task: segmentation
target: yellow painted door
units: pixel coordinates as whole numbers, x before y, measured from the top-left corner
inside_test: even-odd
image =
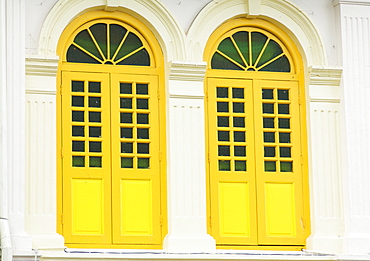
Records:
[[[95,243],[106,244],[111,242],[111,167],[110,150],[110,111],[109,74],[62,72],[62,135],[63,201],[63,233],[66,243]]]
[[[303,209],[303,186],[302,182],[300,117],[298,83],[291,81],[277,81],[255,80],[254,85],[255,128],[256,150],[256,173],[257,195],[258,229],[258,242],[262,245],[305,245],[303,221],[304,216]]]
[[[158,80],[156,76],[98,73],[62,72],[61,98],[62,102],[62,146],[63,214],[62,223],[66,244],[83,245],[93,244],[98,246],[119,245],[161,244],[160,201],[160,155],[158,87]]]
[[[207,82],[208,98],[208,116],[210,199],[211,231],[218,245],[305,245],[303,222],[303,191],[301,161],[301,140],[298,83],[291,81],[277,81],[238,79],[228,79],[208,78]]]
[[[211,148],[209,152],[210,191],[211,195],[211,224],[212,234],[215,238],[218,244],[249,244],[253,245],[257,244],[256,209],[255,173],[254,158],[253,94],[252,87],[252,81],[245,80],[225,79],[216,79],[208,78],[209,120],[209,143]]]
[[[111,98],[112,112],[112,166],[113,170],[112,185],[113,225],[113,243],[130,244],[161,244],[160,205],[160,148],[159,143],[160,135],[158,94],[158,81],[156,76],[142,76],[113,74],[112,79],[112,93]]]

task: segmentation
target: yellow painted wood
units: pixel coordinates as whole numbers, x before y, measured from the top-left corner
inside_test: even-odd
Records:
[[[113,226],[121,229],[113,230],[113,244],[160,244],[162,237],[160,220],[161,206],[161,191],[160,180],[161,176],[160,155],[160,134],[161,128],[159,116],[159,111],[160,107],[157,93],[158,89],[158,78],[157,76],[112,74],[112,92],[111,101],[112,111],[119,112],[111,114],[112,128],[112,167],[113,171],[112,180],[112,202],[114,211],[113,214]],[[119,87],[121,83],[127,83],[132,84],[133,91],[138,84],[148,84],[148,95],[132,94],[120,94],[120,89]],[[131,96],[133,103],[133,110],[120,108],[120,98],[126,98]],[[135,109],[137,99],[148,99],[149,110],[141,110]],[[120,123],[120,112],[127,113],[133,113],[133,123]],[[121,148],[121,142],[129,142],[133,144],[133,153],[122,153]],[[120,128],[133,128],[133,138],[121,138]],[[121,168],[121,157],[128,158],[133,158],[133,163],[132,168]],[[149,144],[149,154],[140,154],[138,150],[137,143],[144,143]],[[149,135],[149,139],[139,139],[137,129],[148,128]],[[148,124],[141,124],[137,122],[137,118],[138,114],[145,114],[148,113]],[[144,157],[149,159],[149,168],[140,168],[138,160]]]
[[[211,226],[212,236],[216,238],[217,243],[222,244],[232,243],[233,244],[257,244],[256,216],[256,200],[254,167],[254,138],[253,115],[246,116],[248,112],[253,111],[253,102],[252,81],[229,79],[216,79],[208,78],[208,110],[213,112],[213,117],[209,117],[209,156],[210,161],[209,165],[211,201],[210,209],[211,209],[212,224]],[[233,146],[246,146],[246,157],[225,156],[218,156],[218,145],[230,146],[231,153]],[[245,113],[232,113],[232,102],[245,102]],[[217,109],[217,101],[224,102],[229,102],[229,112],[214,113]],[[232,88],[244,89],[244,99],[232,99]],[[229,160],[231,167],[230,171],[219,171],[219,160]],[[217,98],[217,87],[228,88],[229,98]],[[220,142],[218,139],[218,131],[228,131],[230,134],[230,141],[224,141]],[[235,171],[235,160],[246,161],[246,171]],[[233,117],[240,117],[245,119],[245,127],[233,127]],[[239,131],[245,133],[245,142],[234,142],[234,131]],[[218,127],[217,117],[227,117],[229,123],[229,127]]]
[[[109,78],[109,74],[78,73],[67,72],[62,73],[62,84],[61,88],[62,94],[62,141],[63,193],[63,214],[64,218],[63,229],[63,233],[66,243],[83,241],[89,243],[106,243],[110,242],[111,234],[110,226],[111,214],[111,199],[110,134]],[[95,93],[93,95],[101,98],[101,108],[88,108],[88,98],[91,93],[88,93],[88,86],[89,82],[101,82],[101,94]],[[89,167],[89,156],[97,156],[102,157],[102,168]],[[102,153],[89,152],[89,142],[101,142],[102,146]],[[101,113],[101,123],[89,122],[88,117],[89,111]],[[85,161],[85,167],[73,167],[72,156],[84,157]],[[89,127],[101,127],[101,137],[88,137],[88,131]],[[72,141],[85,142],[84,152],[73,152]],[[84,92],[72,92],[72,81],[78,81],[82,83],[84,87]],[[72,111],[76,111],[84,113],[84,120],[81,122],[73,122],[72,117]],[[80,97],[84,99],[84,106],[80,107],[72,106],[72,96]],[[83,137],[72,136],[72,126],[76,126],[84,128]],[[89,221],[87,221],[89,213],[99,215],[89,217]]]

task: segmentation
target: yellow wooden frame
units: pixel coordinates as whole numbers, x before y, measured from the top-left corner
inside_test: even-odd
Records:
[[[304,224],[305,230],[304,238],[307,239],[311,232],[310,225],[309,187],[308,168],[308,156],[306,124],[306,110],[304,80],[304,68],[302,58],[295,42],[289,36],[286,32],[277,26],[265,20],[260,19],[234,18],[223,24],[212,33],[205,47],[204,59],[207,63],[207,68],[205,84],[206,102],[205,108],[206,122],[206,133],[209,134],[208,117],[209,113],[214,113],[214,111],[209,111],[208,98],[208,79],[245,79],[256,80],[260,79],[267,80],[273,80],[294,81],[298,83],[299,98],[300,100],[299,113],[300,117],[299,121],[301,133],[300,148],[301,146],[301,157],[303,193],[303,214],[304,218],[301,222]],[[233,34],[242,27],[247,28],[252,28],[262,32],[268,32],[274,35],[278,40],[287,54],[292,68],[291,73],[265,72],[221,70],[217,69],[211,69],[211,59],[221,41],[226,37]],[[245,249],[278,250],[298,250],[304,248],[305,245],[298,246],[286,245],[245,245],[243,246],[230,244],[218,244],[216,248],[223,249]],[[210,165],[208,161],[207,166],[207,197],[208,231],[211,235],[212,227],[212,223],[216,222],[211,218],[210,199],[216,195],[211,195],[210,188]],[[206,151],[208,156],[213,153],[210,150],[210,141],[207,135],[206,144]]]
[[[159,120],[162,126],[166,126],[166,104],[165,96],[166,90],[161,86],[165,86],[164,73],[164,61],[162,49],[155,36],[145,24],[130,15],[120,12],[91,11],[78,17],[69,24],[64,30],[59,40],[57,48],[57,53],[60,57],[58,65],[57,82],[57,167],[57,232],[62,234],[63,212],[62,163],[61,159],[63,155],[62,146],[62,122],[61,118],[62,112],[61,97],[62,71],[69,72],[98,72],[115,74],[119,74],[123,72],[128,75],[152,75],[157,77],[159,87],[157,93],[159,105]],[[66,53],[69,46],[78,32],[82,29],[97,21],[109,21],[114,20],[118,23],[127,25],[134,30],[137,35],[142,41],[148,51],[151,61],[150,66],[133,66],[122,65],[108,66],[101,64],[70,63],[66,61]],[[164,237],[167,233],[167,203],[166,180],[166,128],[161,128],[160,131],[160,173],[161,171],[160,184],[161,192],[157,200],[161,206],[160,216],[161,228],[161,243],[151,244],[152,245],[128,244],[110,245],[102,244],[69,244],[68,247],[99,248],[124,248],[161,249]]]

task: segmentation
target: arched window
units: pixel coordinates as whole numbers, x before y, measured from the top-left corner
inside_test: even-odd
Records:
[[[163,196],[165,161],[161,156],[165,154],[164,99],[160,99],[163,88],[163,58],[159,46],[151,32],[141,23],[135,19],[123,14],[107,18],[105,12],[95,12],[86,15],[86,19],[94,17],[80,26],[77,21],[68,26],[60,40],[59,51],[61,59],[59,66],[59,75],[60,87],[58,101],[58,146],[60,150],[58,161],[59,171],[59,211],[61,215],[59,230],[63,234],[67,246],[76,247],[140,247],[144,245],[151,248],[160,248],[164,234],[162,217],[165,206]]]
[[[307,174],[305,162],[306,148],[304,97],[302,61],[298,51],[288,36],[275,26],[267,22],[259,20],[238,19],[223,25],[212,35],[207,46],[205,58],[208,64],[206,83],[207,104],[208,154],[208,165],[210,216],[209,230],[220,248],[240,247],[249,248],[277,248],[289,245],[293,249],[298,249],[305,245],[305,240],[309,232],[308,220]]]

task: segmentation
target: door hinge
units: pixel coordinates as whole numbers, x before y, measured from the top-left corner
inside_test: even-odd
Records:
[[[305,219],[303,218],[301,218],[301,225],[304,230],[305,228]]]
[[[160,150],[159,155],[159,160],[161,163],[162,159],[162,152]]]
[[[208,103],[208,91],[206,91],[205,94],[205,99]]]
[[[160,89],[157,89],[157,97],[159,101],[161,97],[160,93]]]
[[[302,101],[301,94],[298,94],[298,103],[300,106]]]
[[[60,95],[62,95],[62,85],[60,85],[59,88]]]
[[[208,163],[210,163],[210,155],[209,151],[207,155]]]
[[[61,156],[62,160],[64,157],[64,153],[63,148],[60,149]]]
[[[161,214],[160,219],[160,226],[163,226],[163,216]]]
[[[303,157],[304,156],[300,155],[300,162],[302,166],[304,163]]]
[[[64,224],[64,214],[61,214],[61,224]]]
[[[209,220],[209,224],[211,228],[212,226],[212,217],[210,215]]]

